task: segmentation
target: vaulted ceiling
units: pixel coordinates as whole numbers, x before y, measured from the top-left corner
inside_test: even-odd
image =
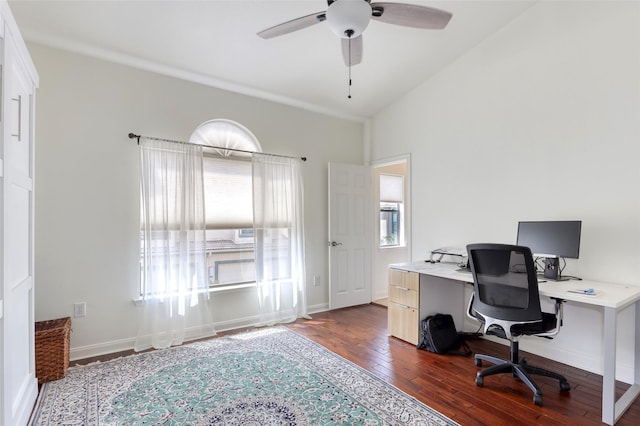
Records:
[[[25,40],[82,53],[211,85],[334,115],[355,118],[369,117],[441,70],[466,52],[507,25],[533,4],[535,0],[405,1],[409,3],[438,8],[451,12],[454,16],[444,30],[423,30],[372,21],[364,33],[363,61],[351,69],[351,99],[347,99],[349,72],[343,61],[339,38],[331,32],[326,22],[275,38],[266,40],[256,36],[257,32],[285,21],[327,9],[326,0],[275,1],[265,0],[164,0],[73,0],[16,0],[8,2]]]

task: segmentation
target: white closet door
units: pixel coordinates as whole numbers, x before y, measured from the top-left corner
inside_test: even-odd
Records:
[[[33,145],[33,119],[35,86],[16,45],[9,26],[5,24],[2,72],[3,85],[2,108],[3,112],[2,131],[3,170],[2,185],[2,252],[0,256],[2,267],[2,291],[0,295],[3,300],[0,362],[2,369],[2,396],[0,424],[13,425],[26,424],[37,395],[37,380],[35,376],[34,337],[34,249]]]

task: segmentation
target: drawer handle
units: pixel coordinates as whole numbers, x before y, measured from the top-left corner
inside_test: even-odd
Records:
[[[402,287],[396,286],[397,289],[403,291],[409,291],[409,289],[405,287]]]
[[[398,306],[406,309],[410,309],[410,306],[402,304],[397,303]]]

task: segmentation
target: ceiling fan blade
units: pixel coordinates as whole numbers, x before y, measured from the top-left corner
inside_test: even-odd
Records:
[[[257,33],[257,35],[265,39],[276,37],[309,27],[322,21],[326,20],[326,12],[322,11],[291,20],[266,29]]]
[[[415,28],[428,29],[444,29],[453,15],[449,12],[438,9],[424,6],[402,3],[378,2],[371,4],[372,10],[372,19],[387,23]]]
[[[362,60],[363,47],[363,43],[362,35],[351,39],[341,38],[342,48],[342,52],[345,65],[349,66],[360,64]]]

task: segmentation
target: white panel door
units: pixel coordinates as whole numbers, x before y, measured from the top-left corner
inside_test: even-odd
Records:
[[[2,291],[3,305],[0,364],[2,368],[2,399],[0,424],[11,425],[26,424],[37,395],[37,383],[35,375],[34,340],[34,295],[33,222],[34,218],[33,203],[33,143],[32,136],[35,87],[19,55],[9,30],[5,27],[4,52],[4,61],[2,68],[4,91],[2,101],[3,116],[2,129],[2,152],[4,159],[2,181]]]
[[[364,166],[329,163],[329,231],[330,297],[329,304],[332,309],[368,303],[372,300],[371,260],[372,252],[372,189],[371,168]]]

